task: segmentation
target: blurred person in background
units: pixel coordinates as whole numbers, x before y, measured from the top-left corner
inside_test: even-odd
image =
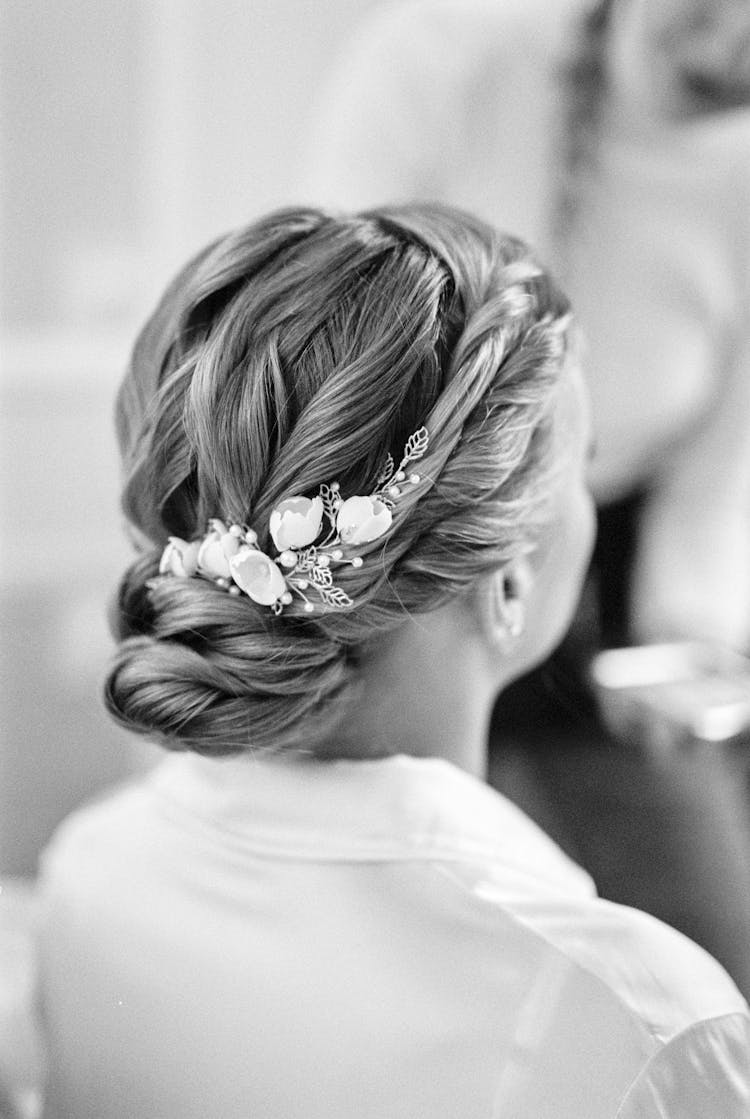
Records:
[[[520,241],[446,207],[412,206],[337,217],[311,209],[281,211],[219,239],[179,273],[139,338],[118,399],[118,430],[125,468],[123,506],[141,548],[122,578],[115,623],[119,643],[105,694],[117,721],[173,751],[152,773],[70,817],[45,853],[41,883],[40,990],[50,1060],[44,1116],[83,1119],[248,1119],[371,1119],[513,1116],[519,1119],[743,1119],[750,1096],[750,1013],[730,979],[705,952],[649,916],[597,898],[591,882],[515,805],[487,786],[487,723],[497,692],[549,652],[567,626],[588,561],[595,525],[585,474],[591,427],[567,297]]]
[[[601,732],[590,731],[597,748],[559,760],[558,749],[567,734],[579,745],[581,722],[594,720],[583,668],[598,646],[697,638],[748,652],[750,636],[750,5],[744,0],[557,0],[414,0],[376,11],[352,43],[322,100],[308,155],[310,199],[353,207],[384,199],[433,198],[467,206],[499,226],[516,229],[542,252],[568,286],[587,339],[597,451],[590,470],[601,526],[584,608],[557,660],[511,694],[495,721],[499,781],[509,735],[524,745],[523,781],[536,808],[611,892],[658,912],[711,947],[749,991],[750,871],[743,792],[721,767],[693,768],[690,762],[657,771],[645,762],[599,749]],[[541,738],[545,756],[528,757]]]

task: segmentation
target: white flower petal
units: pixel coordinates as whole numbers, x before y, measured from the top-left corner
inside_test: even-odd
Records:
[[[392,515],[389,507],[379,500],[370,497],[354,496],[343,502],[338,512],[336,523],[341,540],[346,544],[354,545],[371,542],[386,533],[392,524]]]
[[[189,543],[178,537],[170,537],[162,555],[159,568],[160,574],[170,574],[182,577],[190,577],[196,574],[197,568],[197,559],[200,542]]]
[[[313,543],[320,533],[323,514],[323,500],[318,496],[312,499],[297,496],[284,500],[272,511],[269,522],[269,531],[279,552],[292,548],[303,548]]]
[[[263,605],[273,605],[287,590],[286,582],[279,568],[268,556],[254,548],[242,547],[230,560],[231,576],[240,589],[254,601]]]
[[[200,545],[197,559],[199,571],[213,578],[229,578],[231,574],[229,563],[222,546],[222,538],[216,530],[208,534]]]
[[[236,554],[240,547],[240,541],[238,537],[227,531],[221,536],[220,541],[224,555],[228,558]]]

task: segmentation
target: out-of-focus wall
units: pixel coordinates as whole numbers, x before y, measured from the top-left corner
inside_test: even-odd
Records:
[[[71,808],[152,755],[108,723],[99,700],[100,681],[111,647],[105,624],[106,602],[128,557],[117,510],[117,459],[111,425],[112,397],[138,324],[178,263],[212,236],[269,208],[302,201],[300,156],[317,87],[358,19],[379,0],[140,0],[120,5],[78,0],[51,5],[41,0],[13,0],[4,7],[0,37],[0,108],[2,115],[1,335],[2,355],[0,647],[0,873],[30,873],[51,830]]]

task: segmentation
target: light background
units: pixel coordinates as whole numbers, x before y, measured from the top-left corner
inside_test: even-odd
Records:
[[[302,161],[310,115],[321,83],[358,20],[377,0],[60,0],[5,0],[0,31],[0,84],[2,199],[0,238],[2,374],[0,648],[0,874],[33,873],[39,851],[58,821],[79,802],[144,762],[149,752],[109,723],[98,696],[111,644],[106,627],[106,603],[128,558],[117,507],[118,472],[112,426],[112,399],[135,333],[166,281],[183,259],[215,235],[276,206],[301,201]]]

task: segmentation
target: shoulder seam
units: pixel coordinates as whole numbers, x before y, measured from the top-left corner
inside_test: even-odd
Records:
[[[626,1090],[618,1106],[615,1119],[619,1119],[629,1099],[643,1080],[656,1060],[660,1058],[668,1049],[685,1038],[692,1033],[708,1025],[718,1023],[732,1019],[743,1019],[748,1020],[748,1014],[738,1010],[701,1019],[692,1023],[678,1031],[660,1045],[648,1058]]]
[[[648,1058],[645,1066],[678,1037],[692,1029],[707,1022],[745,1015],[747,1010],[735,1009],[693,1021],[666,1038],[656,1030],[653,1023],[640,1015],[637,1011],[610,982],[584,961],[566,953],[563,947],[511,909],[502,909],[503,913],[516,924],[524,927],[532,935],[556,953],[570,962],[581,974],[585,974],[600,987],[609,992],[612,998],[622,1010],[636,1023],[642,1036],[648,1039],[655,1048]],[[450,880],[454,878],[446,864],[437,862],[432,865]],[[669,926],[664,926],[672,932],[677,932]],[[701,946],[694,945],[699,951]],[[719,967],[718,962],[713,961]]]

